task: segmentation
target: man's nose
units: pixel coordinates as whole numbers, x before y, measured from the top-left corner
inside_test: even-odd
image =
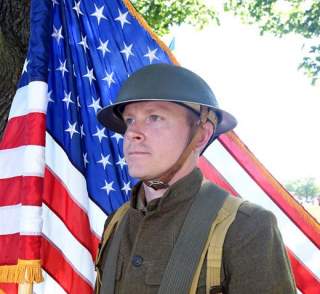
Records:
[[[140,141],[144,140],[145,136],[142,126],[138,125],[140,124],[135,123],[134,125],[128,126],[126,131],[125,133],[125,137],[130,140],[133,141]]]

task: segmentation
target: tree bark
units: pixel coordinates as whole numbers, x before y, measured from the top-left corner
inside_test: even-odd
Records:
[[[10,106],[16,90],[16,88],[22,69],[27,50],[29,33],[29,24],[30,2],[29,0],[0,0],[0,94],[0,137],[1,139],[7,120]]]

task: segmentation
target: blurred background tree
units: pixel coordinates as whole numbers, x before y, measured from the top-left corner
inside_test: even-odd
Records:
[[[293,194],[293,195],[301,200],[304,200],[308,202],[312,201],[315,198],[320,196],[320,185],[316,183],[316,179],[311,177],[307,177],[307,178],[298,179],[296,180],[290,181],[285,184],[286,189]]]

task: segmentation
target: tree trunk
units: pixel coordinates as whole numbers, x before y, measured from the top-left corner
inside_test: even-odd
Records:
[[[29,22],[30,0],[0,0],[0,94],[1,92],[0,101],[0,138],[2,137],[3,131],[6,124],[11,103],[16,90],[16,86],[19,79],[27,50],[29,31]]]

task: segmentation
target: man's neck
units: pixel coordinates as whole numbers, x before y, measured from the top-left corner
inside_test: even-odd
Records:
[[[143,183],[143,185],[145,193],[145,199],[147,203],[155,199],[160,198],[163,196],[168,189],[169,188],[163,189],[155,190],[152,188]],[[193,165],[186,165],[182,167],[183,168],[179,170],[171,180],[169,183],[169,187],[170,186],[179,180],[187,175],[192,172],[192,171],[196,166],[196,164],[191,164]]]

